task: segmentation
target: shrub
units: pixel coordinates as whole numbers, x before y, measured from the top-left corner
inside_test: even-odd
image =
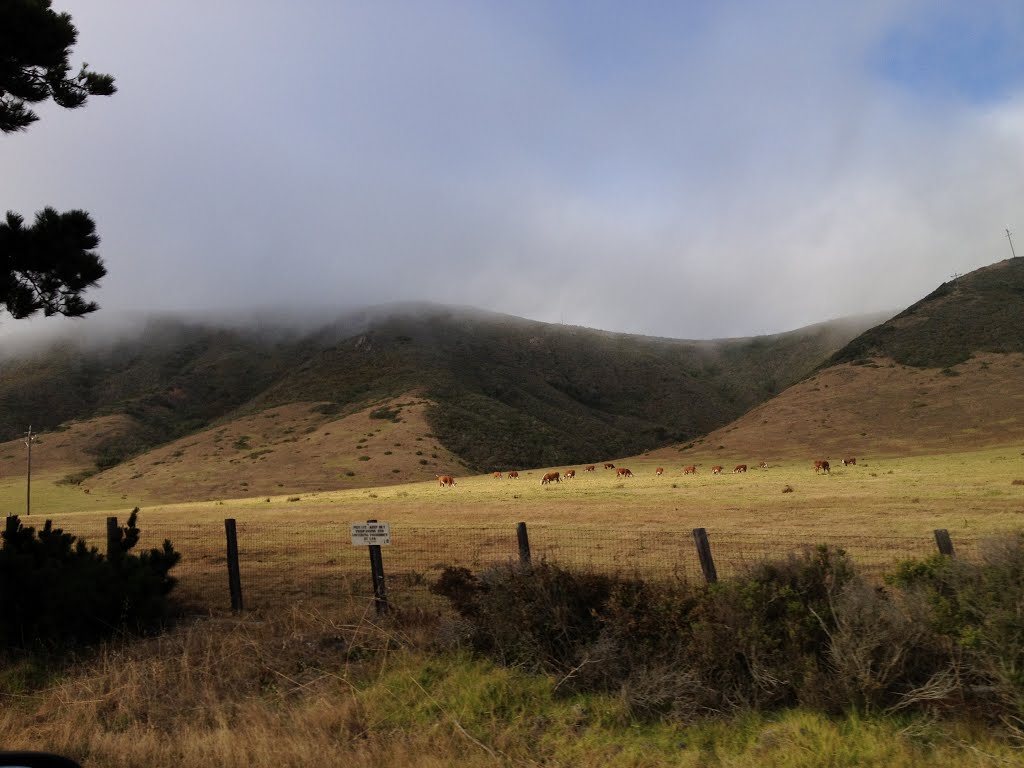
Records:
[[[489,652],[506,664],[520,664],[540,670],[564,672],[578,664],[582,648],[597,639],[601,626],[598,615],[610,596],[611,577],[586,573],[574,573],[547,563],[531,565],[511,564],[492,567],[477,577],[464,568],[446,568],[431,590],[448,598],[455,610],[473,625],[472,643],[476,649]]]
[[[145,631],[157,628],[170,614],[168,596],[177,581],[168,574],[181,557],[166,539],[162,548],[137,554],[131,552],[139,540],[137,507],[130,515],[127,526],[121,528],[107,556],[47,521],[40,531],[24,526],[17,517],[9,518],[0,551],[0,642],[9,647],[25,647],[29,645],[59,646],[89,643],[120,630]]]

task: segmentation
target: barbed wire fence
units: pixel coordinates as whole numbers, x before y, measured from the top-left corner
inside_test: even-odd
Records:
[[[879,578],[905,560],[953,553],[947,532],[937,531],[916,537],[802,534],[769,535],[725,530],[533,526],[513,525],[462,527],[395,524],[391,526],[392,545],[381,548],[388,600],[397,606],[438,607],[444,602],[428,590],[447,567],[463,567],[475,572],[497,564],[528,560],[572,568],[652,580],[699,583],[711,578],[728,579],[767,559],[778,560],[824,544],[843,549],[863,572]],[[232,521],[237,542],[238,600],[234,602],[229,582],[229,549],[225,523],[162,523],[142,529],[139,550],[160,547],[167,538],[182,558],[171,574],[179,581],[173,595],[187,612],[220,613],[239,608],[268,610],[302,602],[326,608],[337,601],[375,600],[368,546],[353,546],[349,521],[333,520],[310,525],[295,525],[274,521]],[[117,527],[118,519],[68,519],[59,527],[102,550],[110,526]],[[955,556],[975,560],[981,538],[959,536],[955,542]],[[702,537],[713,561],[710,575],[699,554]]]

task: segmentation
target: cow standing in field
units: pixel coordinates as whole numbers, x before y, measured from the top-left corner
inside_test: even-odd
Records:
[[[518,479],[519,475],[518,471],[512,470],[507,473],[507,478],[510,479]]]
[[[609,462],[610,463],[604,463],[604,469],[615,469],[615,465],[614,464]]]
[[[497,471],[493,473],[494,480],[495,479],[502,479],[503,477],[502,473],[499,471]]]
[[[456,485],[454,477],[450,475],[435,475],[439,482],[439,487],[452,487]]]
[[[575,479],[576,473],[574,469],[564,471],[563,478],[567,480],[570,479]]]
[[[695,465],[691,465],[683,467],[684,475],[695,474],[697,473],[697,469]]]
[[[719,474],[723,471],[723,467],[719,465],[718,465],[711,467],[712,474]]]
[[[633,477],[633,473],[627,468],[616,468],[616,477]]]
[[[830,463],[826,460],[815,460],[814,465],[816,475],[820,471],[829,474],[830,472]]]
[[[589,465],[583,469],[586,472],[594,472],[596,468],[595,465]]]
[[[552,482],[561,482],[560,477],[560,473],[557,471],[551,472],[544,475],[541,481],[542,485],[548,484]]]
[[[765,470],[769,468],[769,464],[765,461],[763,461],[759,464],[759,468]]]
[[[857,461],[855,457],[845,458],[842,460],[843,466],[856,465]]]
[[[734,467],[733,473],[747,473],[747,464],[739,464]]]
[[[662,476],[664,473],[664,468],[662,467],[658,467],[655,472],[656,476]]]

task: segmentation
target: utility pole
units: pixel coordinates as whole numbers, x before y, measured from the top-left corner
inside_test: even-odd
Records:
[[[31,515],[31,490],[32,444],[38,435],[32,433],[31,424],[23,442],[26,444],[28,450],[27,469],[26,517]]]
[[[1013,258],[1016,258],[1016,256],[1012,241],[1012,234],[1008,227],[1005,230],[1008,241],[1009,241]]]

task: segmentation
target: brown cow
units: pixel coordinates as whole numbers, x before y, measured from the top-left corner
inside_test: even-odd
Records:
[[[850,458],[844,458],[842,461],[844,467],[850,465],[856,465],[856,458],[852,457]]]
[[[548,484],[551,482],[561,482],[560,477],[560,473],[557,471],[545,474],[542,479],[541,484]]]
[[[563,477],[565,479],[574,479],[576,474],[575,469],[565,470]]]
[[[830,473],[830,463],[826,460],[815,460],[814,465],[816,475],[820,470],[826,473]]]
[[[759,465],[760,470],[761,469],[768,469],[769,467],[768,463],[766,461],[762,461]]]
[[[510,479],[518,479],[519,475],[518,471],[512,470],[507,473],[507,478]]]
[[[696,466],[692,465],[683,467],[684,475],[696,474],[697,470]]]
[[[747,473],[747,464],[740,464],[735,466],[733,473]]]
[[[583,469],[586,472],[594,472],[596,468],[595,465],[589,465]]]
[[[453,476],[449,475],[435,475],[439,482],[439,487],[451,487],[456,485],[455,480]]]
[[[495,479],[502,479],[503,477],[502,473],[499,471],[497,471],[493,473],[494,480]]]
[[[612,463],[605,463],[604,465],[604,469],[614,469],[615,465]]]
[[[622,467],[616,469],[616,477],[633,477],[633,473],[627,468]]]
[[[662,467],[658,467],[655,472],[656,476],[660,476],[664,474],[664,468]]]
[[[722,472],[723,468],[722,466],[718,465],[711,467],[712,474],[719,474]]]

